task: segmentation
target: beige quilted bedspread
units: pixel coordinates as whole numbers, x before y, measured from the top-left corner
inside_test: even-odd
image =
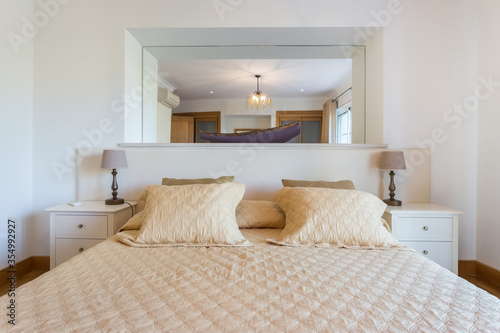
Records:
[[[265,243],[264,239],[276,237],[281,230],[266,229],[262,230],[249,229],[241,231],[255,246],[248,247],[146,248],[129,247],[112,239],[95,246],[17,290],[16,307],[16,327],[9,326],[3,314],[0,331],[81,332],[109,331],[114,332],[190,332],[194,331],[209,332],[258,331],[267,332],[314,332],[318,331],[333,332],[449,332],[500,332],[500,300],[477,288],[418,254],[407,251],[285,247]],[[0,299],[0,306],[5,313],[9,299],[5,296]]]

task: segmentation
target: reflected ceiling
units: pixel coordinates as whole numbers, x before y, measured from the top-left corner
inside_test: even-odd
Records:
[[[180,59],[178,60],[159,60],[159,73],[162,78],[175,88],[175,92],[183,100],[218,98],[230,99],[235,98],[245,98],[256,89],[256,83],[255,74],[261,74],[261,90],[273,98],[327,98],[331,93],[351,80],[352,72],[352,59],[216,59],[188,60]]]

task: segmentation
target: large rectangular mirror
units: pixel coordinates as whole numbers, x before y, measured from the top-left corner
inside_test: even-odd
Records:
[[[301,134],[290,142],[299,143],[366,143],[365,86],[365,46],[308,45],[304,46],[286,46],[233,45],[229,46],[149,46],[143,48],[143,143],[203,142],[196,133],[201,129],[215,132],[235,133],[284,125],[294,121],[301,121]],[[248,97],[258,89],[267,96],[265,105],[249,103]]]

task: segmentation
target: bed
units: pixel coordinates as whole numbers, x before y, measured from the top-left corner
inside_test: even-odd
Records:
[[[192,185],[203,190],[200,197],[211,197],[211,189],[218,188],[209,204],[200,204],[193,213],[185,211],[185,205],[192,212],[191,199],[199,203],[200,198],[185,189],[192,186],[153,186],[143,197],[142,211],[124,227],[120,233],[77,256],[17,290],[16,305],[16,326],[9,325],[4,319],[0,331],[79,332],[109,331],[114,332],[234,332],[238,331],[287,332],[347,331],[364,332],[449,332],[500,332],[500,300],[411,250],[400,246],[352,245],[346,238],[335,245],[318,242],[314,244],[287,244],[292,238],[283,237],[293,218],[298,205],[291,194],[312,198],[309,203],[329,207],[324,211],[353,215],[351,210],[332,208],[331,203],[339,198],[344,204],[369,206],[369,202],[379,203],[369,195],[357,190],[303,188],[283,190],[275,197],[286,216],[284,227],[275,209],[276,203],[249,202],[246,211],[241,211],[241,198],[234,191],[241,191],[241,186],[222,184]],[[203,240],[196,244],[189,242],[174,244],[144,244],[139,242],[141,231],[147,229],[151,210],[158,216],[172,210],[182,206],[184,217],[202,211],[224,231],[232,227],[225,225],[224,209],[245,217],[243,223],[266,220],[275,228],[254,228],[238,229],[244,241],[236,246]],[[214,199],[233,203],[214,213]],[[0,306],[6,310],[10,299],[5,296],[0,299]],[[151,199],[158,190],[162,193],[160,203]],[[381,236],[382,223],[379,219],[374,225]],[[324,202],[317,203],[317,193],[325,197]],[[136,246],[126,245],[127,241],[137,241]],[[176,199],[167,194],[175,193]]]

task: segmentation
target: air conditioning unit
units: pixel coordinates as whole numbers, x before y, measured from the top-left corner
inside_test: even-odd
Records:
[[[158,102],[161,103],[170,108],[176,108],[180,103],[180,97],[176,95],[171,91],[168,89],[163,87],[159,87],[158,90]]]

